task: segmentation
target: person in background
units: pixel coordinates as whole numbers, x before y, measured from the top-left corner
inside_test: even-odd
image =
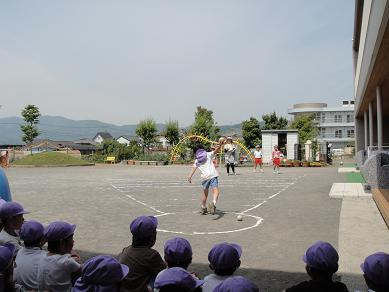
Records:
[[[232,137],[228,136],[230,137],[227,137],[225,146],[224,147],[225,156],[225,160],[227,171],[227,175],[230,175],[230,167],[234,176],[235,174],[235,157],[236,147],[233,143]]]
[[[3,226],[3,228],[0,233],[0,244],[3,245],[7,243],[13,244],[16,248],[16,252],[23,247],[19,235],[19,233],[24,221],[24,214],[28,213],[19,203],[15,202],[6,202],[1,205],[0,210],[0,216]]]
[[[145,292],[152,290],[154,281],[159,272],[165,269],[166,265],[157,251],[152,248],[156,241],[157,231],[156,231],[158,223],[157,218],[153,216],[140,216],[133,220],[130,225],[130,230],[132,234],[132,244],[129,246],[124,248],[119,256],[119,263],[129,266],[130,272],[123,280],[121,284],[121,291],[141,292]]]
[[[74,244],[73,236],[76,228],[76,225],[61,221],[56,221],[49,224],[44,233],[44,238],[48,244],[48,253],[44,254],[38,264],[38,291],[47,291],[66,292],[71,291],[73,278],[78,277],[82,267],[80,257],[72,252]]]
[[[239,267],[241,262],[240,259],[242,253],[242,249],[238,244],[226,243],[215,244],[217,245],[213,246],[208,255],[208,259],[210,264],[210,268],[215,272],[209,275],[204,278],[203,292],[212,292],[216,286],[228,278],[232,277],[234,273]]]
[[[254,153],[254,160],[255,158],[254,165],[254,172],[258,171],[257,170],[257,166],[259,165],[260,171],[263,172],[262,163],[263,165],[262,156],[263,158],[262,149],[260,146],[261,145],[257,145],[255,150]]]
[[[364,274],[363,275],[368,288],[376,292],[385,292],[389,291],[389,254],[382,252],[378,252],[371,255],[369,255],[361,265],[361,268]]]
[[[15,282],[23,286],[28,290],[38,290],[38,265],[41,259],[46,253],[46,251],[42,250],[44,232],[44,228],[42,224],[36,221],[31,220],[24,223],[20,231],[20,237],[24,242],[25,247],[21,248],[17,254],[15,261],[14,278]]]
[[[319,241],[308,248],[302,260],[306,263],[306,271],[312,280],[302,282],[285,290],[287,292],[307,292],[305,291],[326,292],[330,291],[335,292],[348,292],[347,286],[340,282],[336,282],[332,280],[333,276],[338,271],[338,263],[339,257],[337,252],[332,245],[326,242]]]
[[[103,255],[99,255],[101,256],[96,256],[90,259],[83,265],[80,278],[78,278],[71,292],[120,292],[120,284],[123,279],[128,275],[129,271],[128,266],[119,263],[116,259],[111,256]]]

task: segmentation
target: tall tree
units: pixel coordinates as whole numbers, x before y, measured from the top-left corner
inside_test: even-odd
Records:
[[[262,129],[264,130],[279,129],[286,129],[288,122],[288,121],[286,118],[282,117],[278,117],[275,112],[272,113],[263,115],[262,118],[265,123]]]
[[[143,153],[145,147],[148,148],[154,141],[155,143],[155,137],[157,130],[155,121],[152,119],[146,119],[141,121],[140,121],[136,129],[136,134],[141,138],[143,142],[142,144],[143,148]]]
[[[290,125],[289,128],[292,129],[298,129],[299,137],[300,144],[304,144],[307,140],[313,140],[317,137],[318,131],[318,125],[313,114],[309,114],[305,115],[300,115],[296,117]]]
[[[218,134],[220,130],[217,125],[217,124],[214,120],[213,115],[213,111],[209,110],[204,107],[198,106],[195,113],[195,120],[190,129],[191,134],[198,134],[208,138],[212,140],[215,140],[218,136]]]
[[[256,118],[252,117],[249,118],[251,119],[242,122],[242,134],[245,146],[249,148],[249,149],[255,147],[255,145],[261,144],[261,128],[259,122]]]
[[[33,105],[28,105],[22,110],[21,114],[25,123],[25,124],[20,126],[23,133],[22,140],[27,144],[29,144],[33,142],[35,138],[39,135],[39,131],[37,126],[39,122],[39,118],[41,115],[37,106]],[[32,146],[31,148],[31,155],[32,153]]]
[[[176,145],[179,141],[179,134],[180,136],[179,130],[178,121],[175,121],[169,120],[165,125],[164,135],[169,143],[169,144],[173,146]]]

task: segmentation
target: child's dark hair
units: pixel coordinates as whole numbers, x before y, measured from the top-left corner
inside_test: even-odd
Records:
[[[233,275],[236,270],[237,270],[239,266],[236,266],[236,267],[225,269],[214,269],[215,274],[219,275],[220,276],[229,276]]]
[[[72,234],[66,238],[62,240],[54,241],[48,241],[48,250],[50,253],[59,254],[62,252],[61,249],[61,243],[62,241],[66,241],[73,237],[73,234]]]
[[[201,289],[203,288],[199,287],[193,290],[189,289],[186,288],[178,285],[170,284],[172,285],[167,285],[159,289],[159,292],[188,292],[186,291],[200,292],[203,290]]]
[[[164,258],[167,264],[168,268],[179,267],[180,267],[186,270],[188,267],[192,262],[192,258],[189,259],[185,261],[179,262],[174,262],[165,257]]]
[[[156,232],[153,232],[155,233],[149,236],[133,236],[132,239],[132,246],[135,247],[149,247],[154,245],[156,240]]]
[[[33,241],[29,242],[24,241],[24,244],[26,248],[28,248],[39,247],[40,249],[42,242],[42,238],[40,238]]]

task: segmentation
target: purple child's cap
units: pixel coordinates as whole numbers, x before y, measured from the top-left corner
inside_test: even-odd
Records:
[[[1,246],[0,247],[0,273],[4,272],[4,271],[10,264],[15,256],[16,248],[13,244],[8,243]]]
[[[179,237],[175,237],[175,238],[170,239],[165,242],[164,250],[165,258],[172,262],[177,263],[182,263],[187,261],[191,259],[192,257],[192,249],[190,244],[188,240]]]
[[[224,242],[224,243],[217,244],[213,246],[208,255],[208,259],[214,268],[215,269],[229,269],[235,267],[238,263],[242,254],[242,250],[240,246],[236,244]]]
[[[213,292],[259,292],[259,289],[254,283],[247,279],[241,276],[233,276],[235,277],[230,277],[225,280],[214,289]]]
[[[147,238],[154,234],[156,232],[157,224],[158,226],[158,221],[156,217],[152,216],[140,216],[133,220],[130,225],[130,230],[133,235],[142,238]]]
[[[381,287],[389,288],[389,254],[382,252],[378,252],[371,255],[369,255],[361,265],[361,268],[367,278],[375,284]]]
[[[65,239],[74,234],[75,228],[76,230],[76,225],[61,221],[56,221],[51,223],[46,227],[46,228],[44,232],[44,238],[48,241],[57,241]]]
[[[202,149],[200,149],[196,151],[196,159],[198,163],[202,164],[202,163],[206,162],[207,158],[207,154],[206,150]]]
[[[155,280],[154,287],[158,289],[168,285],[176,285],[188,290],[193,290],[203,285],[204,281],[196,278],[186,270],[180,267],[175,267],[164,270],[160,273]]]
[[[336,272],[338,268],[338,263],[339,257],[337,252],[334,247],[330,244],[326,242],[318,241],[307,249],[306,253],[303,257],[303,261],[310,267],[323,271],[331,271]]]
[[[81,281],[87,284],[112,285],[118,283],[125,278],[129,271],[129,267],[127,265],[121,264],[116,259],[111,256],[104,255],[100,255],[92,258],[85,263],[82,268],[81,275]]]
[[[6,202],[2,204],[1,203],[0,212],[0,216],[2,220],[7,219],[20,215],[29,213],[28,211],[24,210],[22,206],[19,203],[15,202]]]
[[[24,222],[20,230],[20,238],[25,242],[32,242],[36,240],[41,239],[44,235],[44,228],[42,224],[34,220],[29,220],[31,221]]]

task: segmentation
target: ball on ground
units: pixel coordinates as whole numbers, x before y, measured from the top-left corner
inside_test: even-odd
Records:
[[[237,217],[237,221],[242,221],[243,220],[243,216],[242,215],[238,215]]]

